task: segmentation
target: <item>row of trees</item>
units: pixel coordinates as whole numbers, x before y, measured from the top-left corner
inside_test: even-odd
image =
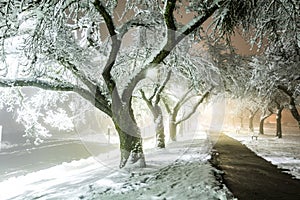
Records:
[[[254,56],[251,60],[248,60],[246,65],[251,67],[245,71],[244,69],[240,69],[245,77],[243,77],[243,83],[241,86],[244,90],[242,94],[234,92],[229,94],[234,97],[235,101],[239,101],[238,105],[239,107],[236,112],[240,113],[240,119],[243,120],[243,116],[245,112],[249,113],[248,117],[249,119],[249,130],[254,131],[253,122],[254,116],[259,113],[261,113],[259,127],[259,133],[264,135],[264,128],[263,130],[264,121],[269,117],[274,114],[276,115],[276,134],[280,139],[282,136],[282,129],[281,125],[282,113],[283,109],[288,109],[299,125],[299,112],[297,108],[299,104],[299,92],[298,88],[300,84],[300,80],[298,76],[299,72],[299,60],[295,61],[292,63],[286,63],[285,67],[277,65],[273,59],[267,61],[265,55]]]
[[[297,108],[299,104],[299,94],[300,78],[299,74],[300,60],[299,52],[300,48],[298,44],[299,40],[295,35],[288,38],[279,40],[267,46],[263,53],[253,56],[241,56],[237,55],[233,52],[228,55],[215,52],[219,59],[223,56],[226,60],[221,64],[226,67],[224,70],[226,90],[229,96],[239,101],[237,111],[235,111],[240,113],[240,119],[243,120],[243,115],[246,110],[249,114],[249,130],[254,131],[253,122],[254,116],[259,112],[261,113],[259,131],[260,134],[264,134],[263,126],[264,120],[273,114],[276,114],[276,134],[280,139],[282,135],[281,121],[283,108],[289,109],[291,114],[297,122],[299,127],[299,112]],[[228,62],[227,59],[233,61],[232,57],[233,55],[236,63]],[[219,49],[224,50],[223,46],[219,44]],[[212,47],[214,51],[217,49]]]
[[[266,1],[262,0],[250,1],[225,0],[185,1],[167,0],[163,1],[149,0],[144,1],[130,0],[125,1],[85,0],[80,1],[68,0],[28,0],[20,1],[2,0],[0,4],[0,36],[2,60],[0,86],[14,89],[13,97],[8,95],[11,101],[2,100],[6,106],[17,105],[21,107],[30,101],[20,88],[30,86],[57,92],[52,95],[63,95],[67,92],[75,93],[81,98],[80,103],[84,100],[104,113],[111,118],[119,135],[121,156],[120,167],[124,167],[130,156],[132,162],[140,161],[140,166],[145,166],[145,161],[139,127],[136,121],[132,100],[137,93],[147,104],[157,125],[158,146],[164,147],[163,127],[161,106],[163,102],[170,117],[171,139],[176,140],[176,126],[182,121],[188,118],[212,91],[217,95],[224,89],[232,94],[239,95],[246,80],[234,74],[238,68],[241,75],[252,74],[251,80],[262,80],[261,87],[250,82],[250,89],[262,95],[266,80],[261,77],[274,60],[271,56],[281,52],[277,42],[285,44],[289,40],[297,41],[294,46],[299,49],[299,4],[298,0],[280,1]],[[249,66],[241,65],[242,59],[238,59],[227,45],[225,51],[219,51],[215,42],[211,42],[204,50],[215,49],[204,55],[196,53],[203,35],[202,25],[209,19],[213,21],[209,30],[215,41],[229,41],[236,29],[251,33],[249,41],[260,45],[267,36],[270,52],[265,60],[260,58],[249,73]],[[187,81],[186,91],[172,107],[166,86],[169,80],[174,75],[184,77]],[[192,111],[180,120],[177,115],[179,108],[194,95],[200,95]],[[27,111],[35,107],[34,112],[38,113],[59,101],[70,103],[69,99],[50,98],[48,103],[40,104],[35,101],[27,106]],[[27,134],[38,134],[42,129],[37,117],[27,125]],[[295,91],[291,89],[291,84],[296,78],[286,80],[287,84],[280,84],[295,98],[299,88],[296,81]],[[280,71],[289,62],[294,64],[293,70],[297,70],[297,58],[289,59],[276,66]],[[158,77],[152,91],[146,88],[149,83],[149,75],[154,72]],[[81,106],[85,111],[89,111],[88,106]],[[275,77],[282,75],[279,70]],[[77,111],[70,106],[70,111]],[[275,95],[268,93],[270,98]],[[66,114],[60,110],[61,115]]]

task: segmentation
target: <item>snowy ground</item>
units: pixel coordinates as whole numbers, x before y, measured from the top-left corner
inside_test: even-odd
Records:
[[[124,169],[118,169],[119,153],[117,145],[107,144],[105,152],[99,154],[99,148],[90,142],[96,139],[90,136],[85,138],[81,138],[87,150],[92,156],[88,158],[59,164],[43,169],[38,169],[33,172],[31,171],[22,175],[16,175],[3,179],[0,183],[1,190],[0,195],[0,200],[11,199],[17,200],[30,199],[105,199],[187,199],[234,199],[226,187],[216,180],[216,175],[223,173],[212,167],[208,161],[210,157],[210,152],[213,145],[205,132],[196,132],[193,134],[178,137],[178,141],[173,143],[168,143],[167,149],[157,149],[152,147],[155,145],[154,140],[149,139],[145,140],[145,151],[147,163],[147,167],[142,169],[137,168],[134,166],[128,166]],[[234,130],[226,131],[225,133],[247,145],[248,147],[259,155],[281,168],[289,170],[288,172],[300,179],[300,134],[297,127],[284,127],[283,139],[279,139],[274,136],[274,127],[266,127],[266,134],[258,136],[257,140],[251,140],[251,134],[247,131],[242,131],[237,135]],[[109,142],[114,142],[115,138],[113,136]],[[104,147],[105,143],[101,145]]]
[[[68,199],[171,199],[232,199],[232,195],[225,186],[219,183],[216,179],[215,175],[221,172],[212,167],[208,161],[212,145],[205,132],[198,132],[193,134],[178,138],[178,142],[168,144],[166,149],[162,149],[149,148],[145,150],[147,162],[147,167],[142,169],[131,166],[121,170],[117,168],[118,162],[118,157],[114,150],[109,154],[101,155],[67,163],[63,163],[50,168],[41,170],[24,175],[10,178],[0,182],[0,199]],[[146,141],[145,145],[151,146],[151,141]]]
[[[295,178],[300,179],[300,134],[300,130],[296,127],[287,126],[283,127],[283,138],[279,138],[275,137],[275,130],[273,124],[271,127],[270,125],[265,128],[265,135],[259,135],[257,140],[251,138],[252,134],[248,131],[242,131],[238,134],[233,130],[224,132],[228,135],[246,145],[250,149],[258,155],[269,161],[273,164],[278,166],[279,168],[283,169],[288,173],[292,174]]]

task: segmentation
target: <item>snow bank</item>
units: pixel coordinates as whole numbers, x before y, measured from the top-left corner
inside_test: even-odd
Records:
[[[210,152],[212,146],[206,136],[204,136],[205,132],[201,132],[190,137],[180,138],[178,142],[168,143],[166,149],[146,149],[145,151],[147,162],[147,167],[142,169],[129,166],[123,169],[118,169],[114,166],[105,166],[98,162],[93,158],[84,159],[67,163],[63,163],[60,165],[28,174],[24,176],[14,177],[0,183],[1,192],[0,199],[96,199],[198,199],[232,199],[232,195],[225,186],[216,180],[215,174],[221,173],[212,167],[208,161]]]

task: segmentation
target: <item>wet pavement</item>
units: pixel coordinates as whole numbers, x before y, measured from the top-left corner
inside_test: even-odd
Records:
[[[220,134],[214,146],[214,154],[212,160],[213,165],[224,172],[222,180],[226,186],[230,189],[234,196],[240,200],[300,200],[300,180],[294,178],[289,174],[285,173],[269,162],[258,156],[244,145],[228,136],[224,134]]]

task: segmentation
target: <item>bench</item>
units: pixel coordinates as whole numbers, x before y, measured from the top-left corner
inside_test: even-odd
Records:
[[[236,134],[240,134],[241,128],[242,127],[237,127],[235,131],[236,131]]]
[[[252,140],[254,140],[254,137],[257,141],[259,135],[258,132],[253,131],[251,137]]]

